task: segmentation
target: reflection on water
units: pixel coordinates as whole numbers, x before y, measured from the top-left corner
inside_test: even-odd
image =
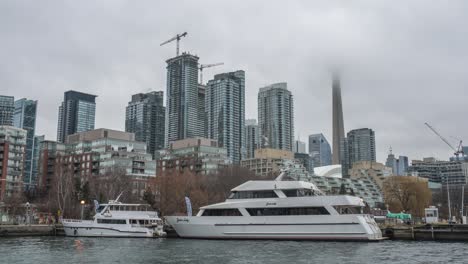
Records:
[[[375,243],[338,242],[276,241],[232,241],[210,240],[158,239],[95,238],[39,237],[29,237],[27,238],[0,238],[0,263],[190,263],[281,263],[285,264],[300,263],[447,263],[466,263],[468,243],[455,243],[400,241],[386,241]]]

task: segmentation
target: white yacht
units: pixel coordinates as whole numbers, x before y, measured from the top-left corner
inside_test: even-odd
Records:
[[[270,239],[301,240],[356,240],[375,241],[382,240],[382,232],[372,217],[362,213],[365,205],[361,198],[347,195],[331,196],[325,196],[313,183],[301,181],[281,181],[282,174],[275,181],[249,181],[233,189],[231,194],[225,202],[201,207],[196,216],[169,216],[165,219],[171,224],[179,236],[183,238],[230,239]]]
[[[116,201],[109,201],[109,203],[99,205],[95,200],[96,208],[96,213],[93,220],[85,220],[65,219],[62,221],[66,235],[69,236],[96,237],[163,237],[167,234],[163,230],[163,222],[158,216],[157,212],[153,211],[148,204],[125,204],[118,201],[118,197]]]

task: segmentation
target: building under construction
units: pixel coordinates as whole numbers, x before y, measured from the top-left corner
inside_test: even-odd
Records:
[[[413,160],[412,165],[409,169],[410,173],[420,177],[427,178],[432,182],[442,183],[444,185],[448,184],[451,185],[463,185],[467,184],[468,172],[468,163],[460,161],[440,161],[433,158],[425,158],[422,160]]]

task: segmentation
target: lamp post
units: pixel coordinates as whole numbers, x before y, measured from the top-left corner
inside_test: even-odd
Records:
[[[80,201],[81,207],[81,220],[83,220],[84,212],[85,201],[83,200]]]

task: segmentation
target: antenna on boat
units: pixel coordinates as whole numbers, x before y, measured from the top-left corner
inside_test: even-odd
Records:
[[[118,202],[120,198],[123,194],[125,192],[121,192],[116,199],[115,202],[116,204]]]

